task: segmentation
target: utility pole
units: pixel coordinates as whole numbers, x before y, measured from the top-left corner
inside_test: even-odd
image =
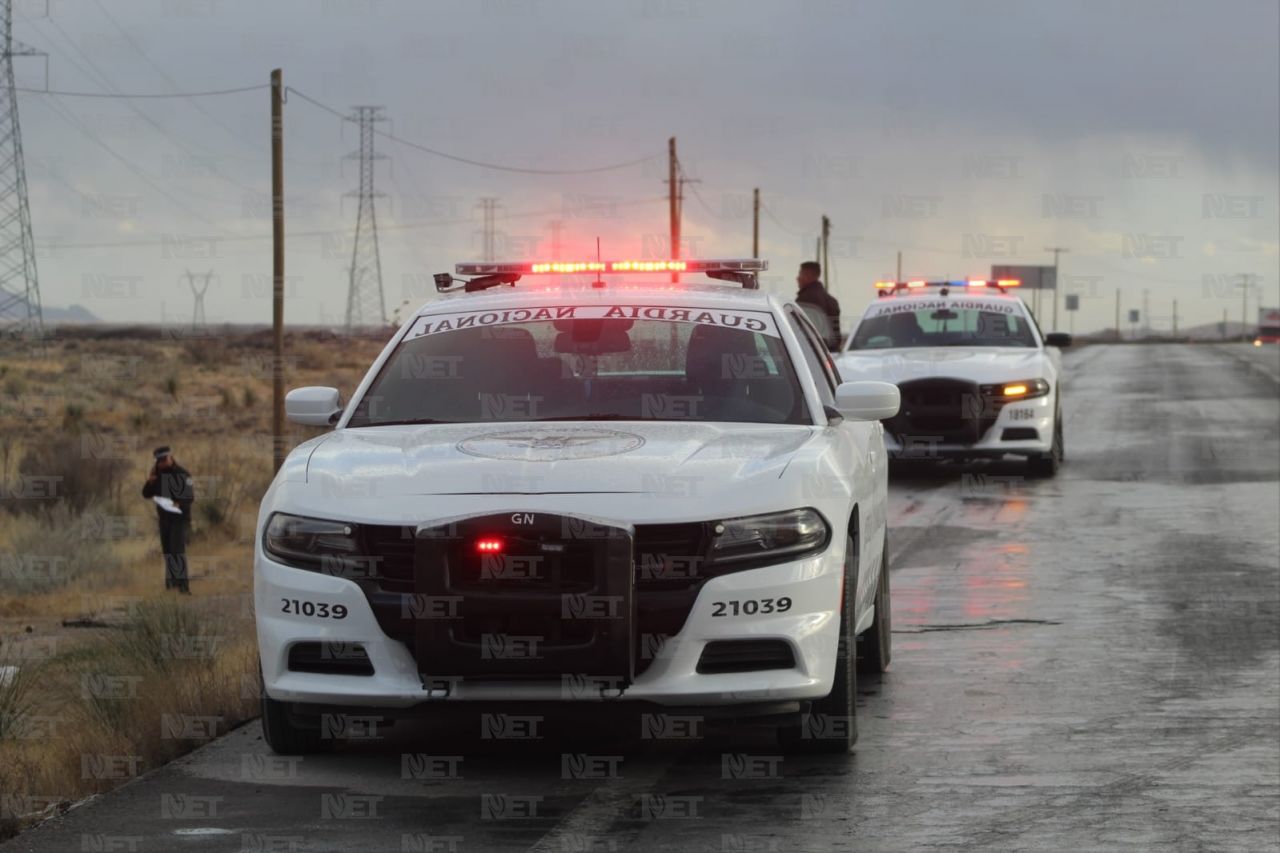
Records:
[[[670,259],[678,259],[680,255],[680,232],[681,228],[679,199],[681,188],[679,182],[676,137],[669,138],[669,176],[668,180],[669,188]],[[679,275],[672,272],[671,279],[673,283],[678,283]]]
[[[1248,297],[1252,279],[1252,274],[1248,273],[1244,273],[1240,274],[1241,281],[1242,301],[1241,328],[1240,333],[1241,339],[1247,339],[1248,333]]]
[[[760,258],[759,243],[760,209],[760,191],[758,187],[753,189],[753,218],[752,241],[752,258]]]
[[[283,374],[284,352],[283,339],[285,262],[284,243],[283,156],[283,123],[282,110],[284,94],[281,69],[271,71],[270,81],[271,113],[271,143],[273,242],[273,357],[272,370],[273,400],[273,461],[275,471],[279,470],[285,458],[284,411],[284,379]]]
[[[192,330],[204,327],[207,323],[204,305],[204,296],[208,288],[213,274],[212,269],[201,276],[202,284],[197,287],[196,280],[197,275],[187,269],[186,274],[187,282],[193,294],[193,303]]]
[[[377,234],[374,198],[382,194],[374,191],[375,163],[383,157],[374,153],[374,124],[386,120],[378,106],[356,106],[346,120],[356,123],[359,127],[360,148],[347,157],[359,160],[359,188],[354,194],[358,199],[357,221],[352,253],[345,326],[348,331],[361,326],[383,326],[386,322],[386,315]]]
[[[1118,343],[1122,338],[1120,321],[1121,315],[1121,295],[1120,288],[1117,286],[1115,293],[1115,338]]]
[[[14,56],[48,56],[42,52],[15,42],[12,37],[12,0],[0,0],[0,78],[0,334],[31,334],[38,338],[43,334],[42,313],[23,153],[13,66]]]
[[[821,219],[821,253],[820,257],[822,266],[822,275],[830,286],[829,249],[829,240],[831,224],[829,217],[824,214]]]
[[[1172,333],[1175,338],[1178,333],[1178,303],[1175,298],[1172,302]]]
[[[561,234],[563,222],[559,220],[554,220],[549,223],[549,227],[551,232],[551,239],[550,252],[552,261],[557,261],[561,259]]]
[[[1052,246],[1054,247],[1045,247],[1045,251],[1049,251],[1053,252],[1054,258],[1054,286],[1052,296],[1053,300],[1052,327],[1054,331],[1058,331],[1058,308],[1059,298],[1058,294],[1059,282],[1059,254],[1070,251],[1065,247]]]
[[[483,222],[482,231],[482,261],[491,262],[496,261],[496,212],[499,200],[495,197],[482,197],[480,201]]]
[[[900,249],[897,253],[897,258],[895,282],[902,282],[902,253]]]
[[[1143,315],[1142,319],[1143,339],[1150,337],[1151,327],[1150,323],[1149,300],[1149,289],[1143,289],[1143,306],[1142,311]]]
[[[1224,307],[1220,329],[1220,338],[1225,341],[1227,337],[1227,323],[1228,311]]]

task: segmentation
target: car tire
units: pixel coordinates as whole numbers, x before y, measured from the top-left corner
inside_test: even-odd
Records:
[[[835,675],[831,692],[827,696],[812,701],[792,720],[781,726],[778,732],[780,744],[789,752],[815,754],[848,754],[857,740],[856,703],[856,639],[854,635],[856,587],[858,572],[858,541],[856,532],[847,538],[844,584]]]
[[[872,625],[857,639],[858,653],[857,668],[860,673],[869,674],[882,674],[888,669],[891,657],[891,607],[887,533],[886,534],[881,567],[874,604],[874,619]]]
[[[1031,474],[1036,477],[1045,478],[1051,478],[1057,474],[1065,455],[1065,451],[1062,422],[1060,413],[1055,418],[1054,436],[1050,452],[1028,458],[1028,467]]]
[[[319,725],[302,727],[298,726],[287,704],[272,699],[263,693],[261,707],[262,713],[261,720],[264,740],[274,753],[281,755],[303,755],[331,751],[334,741],[322,738]]]

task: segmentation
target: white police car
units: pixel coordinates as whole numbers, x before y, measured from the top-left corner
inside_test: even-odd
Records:
[[[826,349],[797,307],[755,289],[764,261],[702,261],[464,264],[436,281],[449,295],[426,305],[394,335],[344,408],[335,388],[295,388],[285,400],[290,419],[335,429],[292,450],[261,503],[255,552],[255,604],[264,687],[263,730],[276,752],[306,752],[328,746],[344,713],[401,715],[442,705],[517,708],[538,701],[624,703],[635,709],[721,711],[735,718],[777,715],[784,741],[800,749],[846,751],[855,739],[854,670],[883,671],[890,653],[886,525],[887,460],[880,422],[898,410],[898,389],[881,381],[841,383]],[[733,286],[672,284],[671,272],[702,273]],[[626,280],[648,272],[651,285]]]
[[[876,282],[880,298],[870,304],[836,360],[845,379],[874,379],[896,383],[901,393],[900,413],[885,421],[887,446],[896,458],[956,458],[999,457],[1010,454],[1026,457],[1032,474],[1053,477],[1065,456],[1061,409],[1061,348],[1071,345],[1070,334],[1042,334],[1024,303],[1010,292],[1020,281],[974,279],[958,281]]]

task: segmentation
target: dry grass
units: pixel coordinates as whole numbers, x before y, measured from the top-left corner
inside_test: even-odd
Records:
[[[256,658],[251,609],[251,545],[258,503],[271,479],[269,340],[265,335],[180,341],[125,336],[55,340],[37,354],[0,342],[0,838],[18,825],[17,816],[108,789],[199,744],[257,713]],[[151,447],[167,443],[197,480],[189,555],[193,598],[165,597],[154,506],[138,494],[151,462]],[[349,396],[384,341],[291,335],[286,366],[287,385],[334,384]],[[67,628],[64,619],[107,623],[107,628]],[[317,432],[298,427],[295,443]]]

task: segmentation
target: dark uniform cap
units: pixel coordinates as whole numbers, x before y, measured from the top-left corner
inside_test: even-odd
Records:
[[[159,460],[171,454],[171,450],[169,446],[160,446],[153,451],[154,459]]]

